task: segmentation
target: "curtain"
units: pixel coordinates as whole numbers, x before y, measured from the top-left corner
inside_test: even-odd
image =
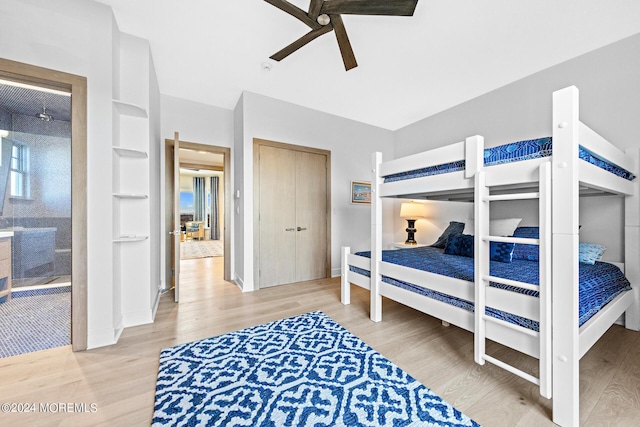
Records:
[[[211,212],[210,235],[210,239],[215,240],[220,240],[219,219],[219,177],[214,176],[210,177],[211,199]]]
[[[206,200],[205,177],[193,177],[194,203],[194,221],[206,221]]]

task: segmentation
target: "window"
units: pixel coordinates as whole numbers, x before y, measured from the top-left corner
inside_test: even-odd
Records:
[[[12,147],[10,166],[10,196],[15,197],[26,198],[30,198],[29,165],[29,147],[19,144],[14,144]]]
[[[180,192],[180,214],[189,214],[194,215],[194,201],[193,192]]]

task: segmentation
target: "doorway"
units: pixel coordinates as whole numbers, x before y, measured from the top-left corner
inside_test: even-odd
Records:
[[[224,280],[230,281],[231,254],[230,249],[230,226],[229,228],[231,199],[230,148],[183,141],[177,135],[175,140],[165,139],[165,202],[165,228],[167,236],[179,230],[181,236],[167,239],[166,251],[167,281],[171,283],[176,293],[176,302],[178,302],[180,265],[180,252],[184,253],[183,244],[188,244],[209,250],[216,250],[221,241],[223,256],[223,274]],[[194,177],[203,178],[204,205],[203,214],[196,214],[195,206],[182,212],[177,211],[176,204],[180,204],[180,189],[193,190]],[[183,188],[174,174],[174,170],[183,177],[183,182],[191,181],[191,188]],[[176,250],[175,245],[179,245],[180,249]],[[215,215],[218,219],[216,227]],[[176,274],[179,278],[176,284]],[[176,219],[176,212],[180,217]],[[191,199],[194,205],[196,200]],[[219,203],[216,208],[216,199]],[[178,150],[174,150],[177,144]]]
[[[180,243],[180,260],[224,256],[224,237],[221,232],[224,221],[224,199],[223,195],[224,183],[224,155],[222,154],[180,148],[180,188],[180,224],[181,228]]]
[[[17,103],[4,105],[1,121],[3,129],[0,168],[4,166],[7,170],[0,170],[0,196],[4,202],[0,228],[8,242],[7,251],[9,270],[3,285],[8,290],[4,304],[14,295],[24,302],[31,293],[44,297],[45,306],[49,306],[56,295],[69,291],[66,316],[70,316],[70,343],[74,351],[87,349],[87,316],[86,167],[86,78],[8,60],[0,59],[0,78],[3,82],[3,97],[7,100],[16,95],[21,99]],[[27,341],[38,341],[40,337],[28,335]],[[15,293],[11,286],[12,282],[16,284]],[[39,307],[38,314],[42,315],[43,309]]]

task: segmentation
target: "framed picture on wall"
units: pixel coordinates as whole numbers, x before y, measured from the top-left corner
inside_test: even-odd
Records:
[[[351,204],[371,204],[371,182],[355,181],[351,181]]]

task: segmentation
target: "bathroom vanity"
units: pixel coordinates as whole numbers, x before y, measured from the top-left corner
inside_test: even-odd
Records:
[[[1,231],[0,234],[0,302],[10,301],[11,297],[11,281],[12,277],[11,270],[12,261],[11,254],[11,237],[13,236],[13,232],[7,231]]]

